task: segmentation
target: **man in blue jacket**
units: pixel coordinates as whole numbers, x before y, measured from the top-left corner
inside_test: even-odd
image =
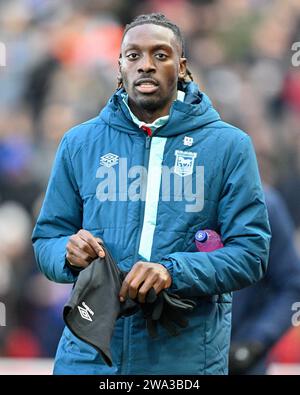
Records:
[[[286,206],[279,193],[271,187],[265,187],[265,195],[272,235],[268,268],[266,274],[262,280],[252,286],[234,293],[233,301],[232,332],[230,355],[230,374],[262,374],[266,373],[267,357],[269,352],[276,343],[292,325],[293,304],[300,300],[300,258],[294,240],[295,231],[292,220],[287,210]]]
[[[231,321],[231,292],[257,282],[265,274],[268,256],[270,233],[265,204],[254,151],[249,137],[242,131],[222,121],[206,95],[198,90],[186,66],[182,37],[178,27],[159,14],[149,14],[138,17],[125,29],[119,62],[119,87],[99,116],[71,129],[63,138],[59,147],[41,212],[33,233],[33,242],[38,265],[48,278],[57,282],[75,282],[78,272],[98,256],[104,256],[98,241],[102,238],[121,269],[128,273],[120,292],[120,300],[137,297],[141,303],[152,286],[157,293],[166,288],[179,295],[196,300],[197,306],[189,316],[189,325],[175,338],[160,327],[158,339],[149,338],[141,312],[117,320],[111,344],[114,366],[108,367],[94,348],[78,339],[65,327],[57,352],[54,373],[62,374],[227,374]],[[222,236],[225,248],[209,253],[194,252],[194,233],[201,228],[216,229]]]

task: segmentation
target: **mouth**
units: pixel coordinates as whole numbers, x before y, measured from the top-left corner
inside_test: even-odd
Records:
[[[159,85],[157,81],[153,79],[147,78],[143,79],[141,79],[136,82],[135,84],[136,88],[140,93],[149,94],[156,92],[159,88]]]

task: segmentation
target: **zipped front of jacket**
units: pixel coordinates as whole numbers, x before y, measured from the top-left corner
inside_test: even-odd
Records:
[[[129,316],[124,321],[124,327],[123,348],[120,374],[128,374],[129,367],[129,363],[128,359],[130,343],[130,328],[132,324],[133,316]],[[140,224],[137,238],[135,248],[134,258],[133,263],[136,263],[138,259],[138,254],[141,236],[142,230],[143,221],[145,209],[145,201],[140,201],[139,218],[139,222]],[[145,134],[144,155],[143,162],[143,166],[148,170],[151,142],[151,137]]]

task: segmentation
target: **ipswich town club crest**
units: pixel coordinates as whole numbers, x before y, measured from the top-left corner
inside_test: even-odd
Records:
[[[194,160],[197,156],[197,153],[193,152],[176,150],[175,153],[176,158],[174,168],[174,173],[182,177],[190,175],[193,173],[194,161]]]

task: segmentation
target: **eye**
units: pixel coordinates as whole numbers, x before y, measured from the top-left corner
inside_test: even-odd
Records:
[[[130,53],[126,55],[126,59],[127,58],[130,60],[135,60],[137,59],[139,55],[136,53]]]
[[[154,55],[157,57],[155,58],[158,58],[160,60],[166,60],[168,56],[166,54],[162,53],[158,53]]]

